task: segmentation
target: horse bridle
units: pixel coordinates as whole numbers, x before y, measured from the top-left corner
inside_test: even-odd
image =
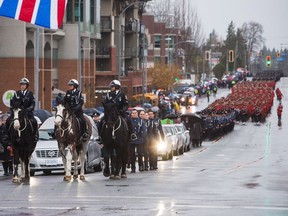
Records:
[[[9,131],[14,121],[19,120],[17,121],[22,122],[20,118],[19,117],[17,118],[13,118],[9,126]],[[21,129],[17,130],[21,132],[26,129],[27,125],[27,119],[24,117],[26,116],[23,117],[25,125],[23,129],[19,130]]]
[[[70,131],[72,127],[71,123],[68,122],[68,127],[64,129],[61,127],[61,123],[59,127],[60,131],[60,138],[61,136],[62,138],[67,130]],[[56,111],[55,119],[57,116],[59,117],[63,120],[67,119],[63,116],[56,113],[58,112]]]
[[[112,139],[116,139],[115,132],[120,128],[122,124],[121,118],[119,115],[118,118],[114,123],[112,122],[107,123],[109,122],[104,123],[106,124],[106,128],[108,128],[107,125],[109,124],[113,124],[112,129]],[[119,119],[119,123],[120,122],[117,128],[115,130],[115,124],[116,124]]]

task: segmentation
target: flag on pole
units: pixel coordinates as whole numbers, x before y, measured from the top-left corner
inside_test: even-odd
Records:
[[[67,2],[67,0],[0,0],[0,16],[8,17],[10,18],[27,22],[47,28],[53,29],[57,29],[61,26],[63,19]]]

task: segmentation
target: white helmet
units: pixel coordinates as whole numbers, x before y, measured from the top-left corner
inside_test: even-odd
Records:
[[[26,78],[21,78],[20,82],[18,83],[21,84],[26,84],[28,87],[30,83],[28,79]]]
[[[110,82],[110,87],[115,86],[113,87],[120,88],[121,86],[121,85],[120,81],[116,80],[114,80]]]
[[[68,85],[73,85],[76,89],[79,85],[79,84],[77,80],[75,79],[71,79],[68,83]]]

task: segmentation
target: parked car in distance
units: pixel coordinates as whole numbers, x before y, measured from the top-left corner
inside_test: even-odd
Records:
[[[173,158],[173,138],[171,133],[167,133],[164,131],[165,138],[162,140],[161,138],[158,142],[157,147],[158,156],[162,157],[162,160],[168,160]]]
[[[173,155],[177,156],[178,155],[183,154],[183,140],[182,136],[178,132],[174,124],[164,124],[162,125],[164,133],[165,134],[171,134],[172,143],[173,145]]]
[[[36,172],[42,171],[46,174],[51,174],[52,171],[58,171],[56,170],[64,171],[64,167],[61,154],[58,148],[58,144],[55,137],[54,132],[54,122],[55,116],[49,118],[43,123],[39,129],[39,140],[33,153],[30,162],[30,173],[32,177]],[[88,116],[89,120],[92,125],[92,134],[89,140],[85,166],[85,172],[92,169],[95,171],[101,171],[102,169],[101,147],[96,140],[98,136],[98,131],[96,126],[92,118]]]
[[[183,123],[179,123],[181,124],[175,124],[177,131],[181,133],[184,137],[184,152],[190,151],[191,148],[190,143],[190,138],[189,129],[188,131]]]

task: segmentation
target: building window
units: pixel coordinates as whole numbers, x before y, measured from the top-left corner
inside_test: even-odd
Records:
[[[91,25],[94,25],[95,21],[95,0],[90,0],[90,17]]]
[[[75,0],[75,8],[74,6],[75,10],[75,14],[74,12],[75,18],[75,22],[78,22],[79,12],[79,1]],[[83,22],[83,0],[80,0],[80,21]]]
[[[72,9],[73,11],[72,5],[72,3],[73,5],[72,0],[68,0],[66,8],[66,22],[68,23],[72,23],[73,12]]]
[[[155,35],[154,38],[154,48],[160,48],[161,44],[160,41],[161,43],[161,35]]]
[[[165,36],[165,46],[166,48],[170,48],[170,49],[174,47],[175,39],[176,38],[172,35],[168,36]]]
[[[154,59],[154,64],[160,64],[161,62],[161,57],[159,56],[155,56]]]

